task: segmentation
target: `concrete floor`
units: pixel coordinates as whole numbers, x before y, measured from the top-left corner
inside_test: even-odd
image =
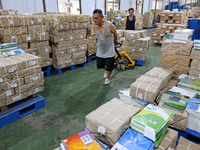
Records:
[[[84,67],[79,67],[72,71],[67,71],[62,74],[45,78],[45,91],[40,94],[46,98],[46,106],[43,108],[35,112],[0,129],[0,149],[3,150],[7,149],[20,150],[48,150],[53,149],[59,146],[61,139],[68,137],[84,130],[84,117],[89,113],[101,105],[113,98],[118,97],[118,92],[120,89],[127,88],[140,76],[155,66],[160,66],[160,56],[161,54],[160,47],[151,45],[146,58],[145,64],[142,66],[136,66],[127,70],[123,71],[114,70],[112,74],[112,80],[110,86],[105,86],[103,76],[105,70],[96,70],[96,61],[93,61]],[[148,35],[151,36],[152,30],[148,30]]]

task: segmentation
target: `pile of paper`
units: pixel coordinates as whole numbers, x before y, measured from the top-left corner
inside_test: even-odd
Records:
[[[197,91],[200,91],[200,79],[196,77],[191,76],[183,74],[180,76],[179,75],[180,82],[177,84],[184,87],[190,89]]]
[[[195,39],[194,42],[194,49],[199,50],[200,50],[200,40]]]
[[[112,148],[111,150],[129,150],[133,149],[138,150],[136,149],[148,150],[152,150],[155,144],[152,141],[141,134],[136,132],[129,128],[118,141]]]
[[[188,128],[195,131],[200,132],[200,99],[198,99],[192,98],[194,99],[189,99],[189,100],[186,110],[188,114],[187,128]]]
[[[177,96],[172,96],[167,94],[163,94],[161,98],[161,100],[159,104],[160,107],[164,107],[174,110],[182,112],[184,111],[187,105],[187,99],[183,98],[175,97]]]
[[[169,126],[169,121],[173,116],[174,114],[169,111],[166,110],[157,106],[155,106],[151,104],[149,104],[141,111],[136,115],[132,117],[130,124],[131,128],[136,131],[140,133],[154,141],[157,147],[165,136],[167,132],[168,124]]]
[[[175,42],[181,43],[185,43],[185,44],[189,42],[190,41],[193,34],[193,30],[189,29],[178,29],[180,30],[175,30],[175,32],[174,32],[172,41]]]

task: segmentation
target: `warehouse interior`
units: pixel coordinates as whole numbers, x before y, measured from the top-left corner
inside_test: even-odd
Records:
[[[127,150],[142,149],[195,150],[200,149],[200,50],[200,0],[194,0],[68,0],[0,0],[0,72],[0,150],[33,150],[37,149],[46,150],[79,150],[83,149],[92,150]],[[122,45],[117,50],[122,56],[124,52],[134,62],[133,66],[125,64],[123,69],[118,67],[117,60],[111,75],[109,85],[104,85],[104,69],[97,69],[97,59],[96,54],[98,41],[93,28],[94,24],[92,15],[95,9],[101,9],[105,18],[115,26],[118,40]],[[153,129],[147,122],[135,124],[137,119],[142,122],[139,117],[148,106],[159,110],[158,116],[165,119],[159,130]],[[135,31],[123,29],[124,20],[129,14],[128,8],[133,8],[141,28],[135,24]],[[37,65],[33,64],[33,74],[38,70],[37,83],[33,85],[35,90],[31,91],[32,87],[26,86],[35,83],[32,74],[22,70],[30,69],[27,65],[31,66],[30,60],[36,61]],[[61,49],[69,51],[78,51],[76,55],[71,54],[64,57],[58,53]],[[85,130],[92,141],[86,144],[80,135]],[[38,95],[44,104],[39,104],[40,99],[33,105],[25,105],[30,101],[37,101]],[[29,24],[29,19],[33,21],[32,15],[36,15],[37,23]],[[22,49],[25,54],[14,54],[10,52]],[[21,25],[15,25],[18,14],[21,19]],[[15,100],[12,98],[20,92],[20,99]],[[113,118],[121,123],[111,124]],[[43,31],[45,26],[45,33],[39,33],[40,25]],[[41,18],[45,23],[41,24],[37,17]],[[14,81],[17,83],[17,87],[12,88]],[[9,97],[8,91],[15,92]],[[39,52],[43,49],[47,50],[46,53]],[[65,63],[67,59],[75,62]],[[26,26],[24,17],[28,17]],[[126,142],[135,143],[127,146]],[[68,22],[67,19],[73,20],[73,16],[75,21]],[[16,69],[10,71],[9,66]],[[176,104],[174,98],[180,100]],[[72,35],[76,33],[77,40]],[[127,115],[121,115],[127,110]],[[139,132],[143,126],[144,132]],[[78,135],[78,140],[72,135]],[[35,31],[36,37],[31,36]],[[111,116],[107,115],[114,110]],[[16,117],[19,112],[21,117]],[[131,141],[131,137],[137,141]],[[168,107],[166,102],[170,101]],[[75,26],[76,22],[80,27]],[[85,40],[86,44],[80,41]],[[14,23],[10,23],[10,18]],[[23,34],[27,34],[24,39]],[[22,91],[26,91],[24,96]],[[164,114],[159,114],[161,110]],[[79,143],[83,142],[84,146]],[[83,26],[87,23],[87,27]]]

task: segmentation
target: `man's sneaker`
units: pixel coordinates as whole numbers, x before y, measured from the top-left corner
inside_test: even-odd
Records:
[[[106,82],[103,84],[108,85],[110,84],[110,79],[106,78],[105,81]]]
[[[107,72],[105,71],[104,76],[105,80],[107,77]]]

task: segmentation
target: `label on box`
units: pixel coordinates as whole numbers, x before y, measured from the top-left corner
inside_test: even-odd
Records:
[[[32,19],[31,22],[32,26],[34,23],[34,21]]]
[[[45,52],[48,52],[49,51],[48,48],[45,48]]]
[[[73,40],[73,38],[74,37],[70,36],[70,39]]]
[[[164,36],[164,34],[160,34],[160,36]]]
[[[165,16],[165,14],[162,14],[162,16]]]
[[[144,136],[145,136],[154,141],[155,141],[155,135],[156,137],[155,130],[154,129],[146,125],[144,129]]]
[[[180,16],[180,14],[176,14],[176,16]]]
[[[36,52],[32,52],[33,55],[36,55]]]
[[[120,37],[123,35],[119,34]]]
[[[143,95],[144,94],[140,93],[138,94],[138,98],[142,100],[143,99]]]
[[[65,40],[64,39],[62,36],[60,39],[61,42]]]
[[[143,48],[138,49],[141,51],[143,51]]]
[[[27,41],[30,41],[31,39],[31,37],[29,36],[27,36]]]
[[[7,97],[12,95],[12,94],[11,90],[7,90],[6,93]]]
[[[171,31],[166,31],[166,33],[169,33]]]
[[[63,29],[63,25],[61,24],[60,23],[60,28]]]
[[[131,34],[131,37],[134,37],[134,34]]]
[[[14,15],[15,14],[14,11],[9,11],[9,15]]]
[[[37,65],[36,64],[36,60],[31,60],[33,61],[29,61],[29,66]]]
[[[11,36],[11,39],[15,39],[17,37],[15,36]]]
[[[153,34],[153,36],[157,36],[157,34]]]
[[[162,44],[162,41],[159,42]]]
[[[17,87],[17,82],[13,82],[15,83],[11,83],[8,85],[12,88],[13,88]]]
[[[45,32],[42,32],[42,35],[45,35]]]
[[[176,21],[176,23],[180,23],[180,21]]]
[[[169,26],[169,29],[173,29],[173,27]]]
[[[117,142],[114,146],[114,148],[113,146],[111,150],[130,150],[128,149],[122,145]]]
[[[172,23],[172,21],[169,21],[169,23]]]
[[[166,21],[161,21],[161,23],[164,23]]]
[[[199,73],[199,77],[200,79],[200,75]]]
[[[10,26],[10,24],[14,24],[13,20],[8,20],[9,24]]]
[[[40,18],[38,18],[38,22],[41,22],[43,20]]]
[[[135,50],[136,49],[132,49],[133,53]]]
[[[154,40],[154,43],[157,43],[157,40]]]
[[[64,54],[64,51],[59,52],[62,54]]]
[[[14,102],[22,99],[21,97],[21,93],[20,95],[14,96],[13,99]]]
[[[48,66],[50,63],[50,61],[47,61]]]
[[[81,137],[80,137],[82,141],[85,145],[89,145],[89,144],[93,143],[93,141],[89,134],[86,135]]]
[[[161,26],[164,28],[166,28],[166,26]]]
[[[75,50],[75,48],[71,49],[72,52],[76,51]]]
[[[16,70],[16,66],[14,66],[8,69],[9,74],[10,73],[14,72]]]
[[[33,76],[35,77],[32,77],[33,82],[34,81],[38,81],[39,77],[37,76]]]
[[[0,77],[0,83],[4,82],[3,81],[3,77]]]
[[[34,94],[39,92],[39,88],[35,88],[34,90]]]
[[[104,134],[105,136],[105,128],[102,126],[98,126],[98,132]]]
[[[83,38],[83,35],[81,35],[80,38]]]

